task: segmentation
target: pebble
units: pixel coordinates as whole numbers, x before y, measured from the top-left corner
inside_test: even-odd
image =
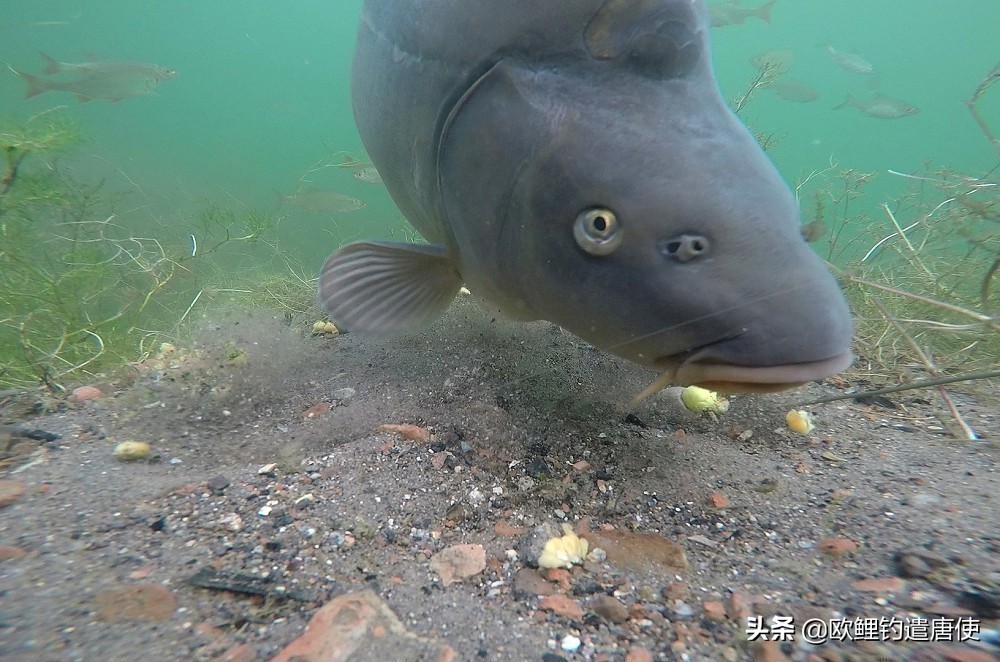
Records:
[[[608,621],[612,623],[619,624],[627,622],[629,613],[627,608],[621,601],[610,595],[602,594],[595,599],[591,606],[592,611]]]
[[[564,595],[550,595],[542,598],[539,603],[540,609],[552,612],[563,617],[575,620],[580,620],[584,617],[584,612],[581,606],[574,600]]]
[[[755,662],[786,662],[790,659],[781,651],[780,642],[773,640],[760,642],[754,649],[753,656]]]
[[[93,386],[81,386],[74,389],[71,394],[67,399],[72,402],[80,403],[99,398],[104,395],[101,390]]]
[[[582,645],[581,639],[573,635],[566,635],[561,642],[561,649],[568,652],[575,652]]]
[[[703,604],[703,609],[705,614],[705,618],[712,621],[720,622],[726,620],[726,612],[725,607],[721,601],[705,601]]]
[[[730,499],[720,492],[714,492],[709,497],[709,501],[713,508],[720,509],[728,508],[731,504]]]
[[[675,542],[655,533],[644,533],[621,530],[593,531],[583,534],[593,547],[597,547],[605,551],[607,562],[612,565],[635,570],[669,573],[686,572],[689,566],[684,549]]]
[[[387,605],[371,589],[338,596],[316,611],[303,634],[279,652],[271,662],[291,662],[297,660],[339,660],[358,659],[413,660],[417,659],[447,661],[457,659],[455,651],[448,645],[410,632]]]
[[[24,494],[26,487],[22,481],[14,480],[0,480],[0,507],[8,506],[14,503]]]
[[[27,551],[19,547],[4,545],[0,545],[0,561],[18,559],[27,555]]]
[[[176,609],[177,600],[170,590],[160,584],[146,583],[103,591],[95,597],[98,619],[107,622],[134,621],[161,621],[169,619]]]
[[[113,457],[121,461],[134,461],[148,458],[151,453],[151,447],[147,442],[127,441],[117,444],[113,451]]]
[[[335,402],[337,404],[344,404],[356,395],[356,390],[349,387],[345,387],[336,389],[331,393],[331,397]]]
[[[709,548],[718,548],[718,543],[700,534],[693,534],[695,535],[688,536],[687,539],[688,541],[697,543]]]
[[[479,544],[457,544],[449,547],[434,555],[430,560],[430,566],[441,578],[442,582],[445,586],[479,574],[486,569],[485,548]]]
[[[208,480],[206,484],[208,488],[215,492],[220,492],[229,486],[230,482],[228,478],[222,475],[218,475]]]
[[[827,538],[820,541],[817,546],[822,553],[832,556],[840,556],[844,554],[855,552],[858,548],[857,543],[847,538]]]
[[[534,569],[530,568],[522,568],[516,574],[514,578],[513,588],[515,595],[523,597],[545,596],[554,594],[557,590],[555,585],[549,582]]]
[[[627,652],[625,658],[625,662],[653,662],[653,655],[648,649],[640,647],[632,647]]]
[[[692,607],[686,603],[678,599],[672,606],[671,608],[676,617],[682,619],[689,619],[693,617],[694,611]]]
[[[873,578],[855,581],[851,584],[856,590],[866,592],[900,592],[905,588],[906,582],[898,577],[888,577],[884,578]]]
[[[926,578],[935,570],[950,566],[949,561],[941,555],[922,547],[914,547],[898,552],[895,557],[901,576],[913,578]]]
[[[410,424],[382,424],[376,430],[377,432],[397,434],[407,440],[424,443],[430,441],[431,435],[430,431],[426,428]]]

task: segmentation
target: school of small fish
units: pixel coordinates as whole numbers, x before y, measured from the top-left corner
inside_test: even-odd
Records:
[[[878,89],[881,84],[879,72],[875,65],[861,54],[825,43],[821,45],[832,64],[844,71],[869,80],[874,93],[865,97],[848,93],[845,100],[832,109],[854,108],[866,116],[878,119],[899,119],[921,112],[916,105],[881,93]],[[793,51],[786,49],[773,49],[761,53],[751,58],[749,62],[767,77],[761,86],[774,92],[780,99],[795,103],[809,103],[820,99],[820,93],[805,81],[787,76],[794,58]],[[742,0],[731,0],[709,5],[712,26],[717,28],[733,25],[743,25],[751,16],[766,24],[771,24],[776,0],[752,7],[743,4]]]

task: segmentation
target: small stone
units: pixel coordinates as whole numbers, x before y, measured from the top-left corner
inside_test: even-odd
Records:
[[[700,534],[696,534],[694,535],[688,536],[687,540],[694,542],[709,548],[713,548],[713,549],[718,547],[718,543]]]
[[[505,520],[499,520],[494,526],[494,531],[498,536],[507,537],[517,537],[525,534],[527,530],[522,527],[514,527]]]
[[[734,591],[730,598],[728,608],[729,617],[733,620],[740,620],[747,618],[753,614],[752,607],[752,603],[749,595],[742,591]]]
[[[897,553],[895,559],[901,576],[913,578],[926,578],[935,570],[947,567],[951,564],[946,558],[925,548],[919,547],[913,547]]]
[[[220,492],[229,486],[230,482],[228,478],[222,475],[218,475],[208,480],[206,484],[208,488],[214,492]]]
[[[80,403],[99,398],[103,396],[104,394],[101,390],[93,386],[81,386],[74,389],[71,394],[67,399],[72,402],[76,403]]]
[[[333,405],[328,402],[320,402],[303,411],[303,416],[307,418],[314,418],[332,410]]]
[[[169,619],[176,609],[177,600],[170,590],[160,584],[148,583],[103,591],[95,597],[98,619],[107,622],[136,621],[161,621]]]
[[[430,431],[426,428],[410,424],[384,424],[377,427],[377,432],[390,433],[397,434],[407,440],[422,443],[430,442],[431,436]]]
[[[725,495],[720,492],[713,492],[709,497],[709,501],[713,508],[720,509],[728,508],[731,504],[730,500]]]
[[[619,624],[626,622],[628,618],[628,609],[621,601],[612,596],[606,594],[602,594],[597,597],[591,605],[592,611],[606,620],[612,623]]]
[[[218,521],[218,525],[223,528],[233,532],[238,532],[242,530],[244,525],[242,517],[238,513],[230,512],[221,516]]]
[[[547,462],[541,457],[535,457],[529,461],[525,467],[525,473],[529,476],[536,479],[549,477],[553,474]]]
[[[0,507],[5,507],[14,503],[24,494],[26,487],[22,481],[16,480],[0,480]]]
[[[705,601],[703,604],[703,608],[706,620],[709,620],[719,622],[726,620],[726,612],[725,607],[721,601]]]
[[[823,553],[832,556],[840,556],[846,554],[855,552],[858,548],[857,543],[847,538],[827,538],[820,541],[817,545],[817,549]]]
[[[580,647],[582,643],[580,638],[573,635],[566,635],[561,642],[561,649],[568,652],[574,652]]]
[[[625,662],[653,662],[653,655],[648,649],[640,647],[632,647],[627,652],[625,658]]]
[[[338,404],[344,404],[356,395],[356,390],[349,387],[342,387],[334,390],[331,394],[331,398]]]
[[[553,595],[557,589],[553,584],[545,580],[537,570],[530,568],[521,568],[516,574],[514,578],[513,587],[514,594],[523,598],[538,596]]]
[[[456,653],[450,646],[409,632],[388,606],[370,590],[338,596],[319,609],[309,622],[304,634],[280,651],[271,662],[334,660],[435,660],[441,662],[449,662],[456,659]]]
[[[672,606],[671,608],[676,617],[683,620],[693,618],[694,612],[691,606],[681,600],[677,600]]]
[[[457,544],[449,547],[434,555],[430,561],[430,566],[441,578],[442,582],[445,586],[479,574],[486,569],[485,550],[483,546],[478,544]]]
[[[558,594],[544,597],[540,600],[539,605],[540,609],[552,612],[560,616],[574,620],[580,620],[584,617],[584,612],[581,606],[575,601],[567,596]]]
[[[897,577],[888,577],[884,578],[873,578],[855,581],[851,584],[856,590],[866,592],[889,592],[896,593],[902,591],[906,585],[905,581]]]
[[[544,569],[544,576],[547,581],[558,584],[564,590],[569,590],[570,586],[570,573],[566,568],[558,567]]]
[[[756,662],[786,662],[790,659],[781,651],[780,642],[775,640],[757,642],[753,652],[753,657]]]
[[[269,463],[259,468],[257,472],[258,475],[274,475],[277,467],[277,463]]]
[[[659,534],[634,532],[623,530],[613,531],[592,531],[584,535],[592,546],[604,550],[607,562],[614,566],[641,571],[663,572],[673,574],[687,571],[689,566],[683,547]]]
[[[124,441],[115,446],[112,453],[114,458],[121,461],[134,461],[148,458],[151,453],[151,447],[147,442],[129,441]]]
[[[0,545],[0,561],[9,560],[13,560],[27,556],[27,551],[19,547],[4,545]]]

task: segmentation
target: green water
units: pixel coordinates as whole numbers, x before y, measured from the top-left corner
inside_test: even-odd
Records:
[[[146,61],[177,69],[178,78],[163,82],[153,95],[121,101],[80,103],[68,93],[52,92],[24,100],[24,83],[8,71],[0,72],[0,116],[25,117],[59,105],[79,123],[88,140],[73,156],[75,172],[108,179],[135,194],[131,222],[141,224],[144,213],[168,223],[212,199],[269,211],[276,208],[275,191],[290,192],[309,167],[342,150],[364,156],[350,111],[348,78],[354,36],[361,0],[266,2],[251,0],[153,2],[145,0],[7,0],[0,21],[0,59],[23,71],[39,73],[45,66],[37,50],[69,62],[81,62],[90,52],[100,58]],[[781,138],[770,153],[789,183],[834,161],[841,167],[880,173],[871,190],[872,207],[907,183],[884,174],[886,170],[919,171],[927,161],[977,175],[989,170],[997,160],[962,103],[999,58],[1000,4],[994,0],[967,0],[945,3],[934,0],[779,0],[769,26],[752,17],[744,24],[712,30],[716,70],[727,98],[738,95],[756,73],[748,58],[768,49],[790,49],[795,56],[790,75],[814,87],[823,96],[811,104],[789,103],[763,90],[742,115],[758,130]],[[386,237],[401,219],[384,190],[355,180],[344,170],[327,169],[310,176],[312,182],[365,200],[365,209],[327,219],[282,208],[281,245],[311,270],[338,243],[353,236]],[[861,115],[856,109],[831,110],[850,92],[861,97],[869,93],[869,80],[835,67],[820,43],[860,53],[878,68],[880,91],[921,107],[920,114],[896,120],[879,120]],[[982,103],[985,117],[1000,131],[1000,88]]]
[[[291,1],[6,0],[0,19],[0,59],[17,70],[41,75],[46,65],[39,51],[71,64],[91,58],[155,63],[179,72],[146,96],[82,103],[69,93],[54,91],[25,99],[25,82],[9,71],[0,69],[0,144],[10,143],[10,124],[56,115],[75,124],[85,140],[66,154],[32,153],[0,210],[0,383],[47,382],[145,354],[161,340],[171,339],[189,314],[234,296],[263,296],[301,314],[310,306],[309,280],[332,250],[354,238],[404,239],[408,228],[383,187],[356,180],[349,169],[327,167],[345,154],[366,158],[350,112],[349,71],[361,0]],[[739,98],[758,74],[750,58],[767,50],[792,51],[790,76],[816,89],[819,100],[792,104],[761,88],[740,113],[756,134],[775,138],[768,152],[793,188],[814,172],[826,171],[800,188],[803,216],[812,219],[816,196],[826,200],[827,234],[815,245],[819,252],[852,272],[964,307],[979,308],[1000,244],[996,186],[964,198],[993,207],[977,215],[955,201],[971,187],[925,183],[924,190],[905,198],[919,183],[887,172],[933,174],[942,169],[995,181],[998,158],[963,103],[1000,60],[1000,3],[995,0],[778,0],[770,26],[755,18],[711,31],[716,72],[726,98]],[[280,200],[303,186],[315,186],[365,201],[361,210],[332,214],[308,213]],[[952,357],[952,365],[995,364],[995,352],[970,336],[937,329],[938,337],[920,339]],[[850,94],[865,99],[877,91],[919,107],[919,114],[891,120],[871,118],[853,108],[833,109]],[[884,204],[897,210],[901,226],[917,222],[912,237],[924,254],[917,260],[895,239],[865,264],[858,259],[881,238],[893,233]],[[886,341],[885,322],[866,296],[853,293],[861,343]],[[839,69],[821,44],[861,55],[878,69],[877,80]],[[838,172],[873,173],[860,196],[838,207]],[[1000,132],[1000,85],[994,85],[979,104],[981,115],[994,132]],[[914,310],[912,297],[895,301],[892,314],[903,320],[939,315],[941,309]],[[240,237],[247,219],[261,222],[259,234],[210,250],[226,236],[220,218]],[[102,184],[96,204],[86,207],[69,183]],[[887,364],[913,362],[901,342],[881,358]],[[38,192],[56,196],[20,206]],[[33,190],[32,178],[48,176],[49,182]],[[968,315],[943,320],[967,325]]]

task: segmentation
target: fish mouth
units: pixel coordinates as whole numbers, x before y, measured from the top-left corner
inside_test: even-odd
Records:
[[[674,357],[665,357],[656,363],[669,375],[673,384],[685,386],[694,385],[724,393],[763,393],[776,392],[793,388],[811,381],[816,381],[837,374],[850,366],[854,359],[850,350],[829,358],[815,361],[767,366],[747,366],[715,361],[708,357],[699,358],[704,352],[699,352],[679,361]]]

